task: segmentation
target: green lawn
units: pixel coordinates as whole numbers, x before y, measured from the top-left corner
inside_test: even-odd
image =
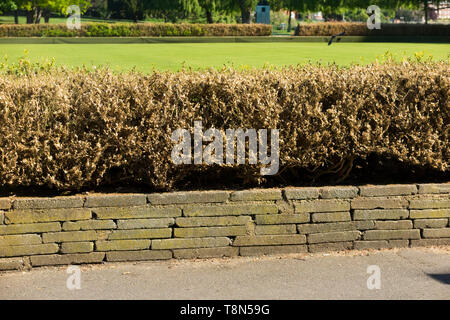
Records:
[[[257,67],[262,67],[266,64],[278,67],[289,65],[303,64],[308,62],[335,63],[342,65],[348,65],[352,63],[366,63],[373,62],[378,55],[382,55],[388,50],[395,56],[399,58],[404,54],[411,56],[418,52],[424,51],[426,55],[431,54],[435,60],[448,59],[450,55],[450,44],[389,43],[335,43],[329,46],[325,43],[303,43],[274,42],[270,43],[201,43],[151,44],[0,44],[0,57],[7,55],[9,61],[14,61],[25,54],[23,50],[27,49],[29,58],[34,61],[43,58],[49,58],[54,57],[58,65],[75,66],[110,66],[113,70],[122,71],[128,70],[135,66],[139,71],[148,72],[155,68],[161,70],[179,70],[183,65],[194,69],[214,67],[219,68],[225,65]]]

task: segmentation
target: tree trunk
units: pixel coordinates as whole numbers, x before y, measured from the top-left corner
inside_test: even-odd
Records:
[[[213,23],[213,19],[212,12],[210,9],[206,9],[206,19],[208,24],[212,24]]]
[[[19,19],[18,10],[14,10],[14,22],[15,24],[19,24]]]
[[[33,23],[34,11],[27,11],[26,14],[26,22],[27,24],[31,24]]]
[[[42,9],[38,7],[36,7],[34,17],[34,23],[39,25],[40,21],[42,14]]]
[[[293,10],[289,9],[289,13],[288,24],[288,30],[286,31],[290,32],[291,30],[291,19],[292,11]]]
[[[239,0],[239,4],[240,6],[242,23],[245,24],[250,24],[251,22],[251,7],[248,7],[245,2],[245,0]]]
[[[49,10],[44,10],[43,14],[44,20],[45,23],[48,24],[50,19],[51,13],[51,11]]]
[[[428,0],[424,0],[424,4],[425,20],[425,24],[428,24]]]
[[[249,9],[243,9],[245,10],[241,10],[242,23],[245,24],[250,24],[251,22],[251,13]]]

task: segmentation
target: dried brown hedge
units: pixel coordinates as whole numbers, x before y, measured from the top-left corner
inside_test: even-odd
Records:
[[[73,190],[98,187],[108,183],[119,185],[123,183],[143,184],[156,188],[169,190],[193,170],[212,170],[207,166],[174,166],[170,159],[172,146],[171,133],[176,128],[192,128],[195,120],[201,120],[204,128],[280,128],[280,160],[282,168],[305,168],[320,175],[324,167],[346,174],[355,158],[364,158],[371,154],[381,154],[409,164],[431,167],[443,171],[448,170],[450,114],[449,105],[450,79],[448,62],[424,63],[404,62],[342,68],[335,66],[309,66],[287,68],[282,70],[219,71],[140,74],[114,74],[110,72],[62,71],[24,76],[0,75],[0,187],[40,186]],[[257,165],[234,167],[230,170],[243,170],[249,179],[260,179]],[[115,177],[111,172],[119,172]]]
[[[338,34],[345,31],[345,36],[368,36],[372,35],[383,36],[448,36],[450,33],[450,25],[436,24],[382,24],[380,29],[369,30],[366,23],[350,22],[327,22],[325,23],[301,24],[300,29],[299,36],[328,36]]]
[[[72,37],[76,36],[87,37],[149,37],[172,36],[267,36],[272,34],[272,28],[270,25],[258,24],[191,24],[183,23],[179,24],[165,23],[82,23],[80,29],[69,30],[65,24],[37,24],[31,25],[20,24],[0,25],[0,37]]]

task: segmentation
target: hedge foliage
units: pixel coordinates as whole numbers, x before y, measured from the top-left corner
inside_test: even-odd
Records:
[[[367,158],[370,154],[380,154],[406,163],[447,171],[449,166],[450,152],[449,134],[450,124],[449,94],[450,89],[449,62],[409,62],[400,63],[391,62],[345,68],[334,66],[309,65],[282,69],[247,70],[239,71],[230,69],[205,71],[157,72],[147,75],[137,73],[115,74],[107,70],[91,72],[84,70],[71,71],[43,69],[37,72],[20,73],[4,72],[0,77],[0,187],[42,186],[64,190],[78,190],[82,188],[94,188],[108,184],[120,185],[125,183],[142,184],[158,189],[169,190],[195,171],[200,177],[203,172],[226,168],[254,181],[261,179],[258,165],[174,165],[171,160],[172,143],[170,134],[177,128],[193,129],[194,120],[201,120],[204,129],[213,127],[223,130],[230,128],[278,128],[280,132],[280,168],[304,168],[320,176],[326,169],[345,176],[351,169],[354,158]],[[33,66],[25,65],[23,69],[36,70]]]
[[[76,36],[85,37],[151,37],[174,36],[267,36],[272,34],[272,28],[270,25],[256,24],[195,24],[147,23],[87,23],[81,25],[81,29],[68,29],[66,24],[37,24],[33,25],[23,24],[0,25],[0,37],[72,37]]]
[[[325,23],[301,24],[300,28],[299,36],[328,36],[338,34],[345,31],[345,36],[368,36],[372,35],[385,36],[450,36],[450,25],[438,24],[382,24],[380,29],[369,30],[366,23],[344,22],[327,22]]]

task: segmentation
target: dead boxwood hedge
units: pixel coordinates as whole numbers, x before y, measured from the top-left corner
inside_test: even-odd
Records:
[[[300,24],[299,36],[328,36],[338,34],[344,31],[346,36],[448,36],[450,33],[450,25],[440,24],[381,24],[381,29],[377,29],[369,30],[366,23],[352,22],[327,22],[323,23]]]
[[[178,24],[166,23],[82,23],[80,29],[68,29],[66,24],[18,24],[0,25],[0,37],[103,37],[152,37],[175,36],[268,36],[272,34],[272,29],[271,25],[257,24],[192,24],[182,23]]]
[[[280,168],[305,168],[318,174],[326,167],[345,174],[350,169],[355,158],[364,158],[371,154],[384,154],[398,161],[448,171],[450,114],[449,105],[450,78],[448,62],[424,63],[403,62],[341,68],[334,66],[313,66],[291,67],[280,70],[214,71],[155,72],[151,74],[114,74],[108,71],[62,71],[24,76],[0,75],[0,186],[20,187],[43,186],[64,190],[75,190],[102,186],[112,171],[119,172],[111,183],[118,185],[125,183],[145,184],[153,188],[169,190],[193,170],[210,170],[212,166],[174,165],[171,161],[171,132],[179,127],[192,130],[195,120],[201,120],[204,128],[278,128],[280,132]],[[230,166],[231,171],[244,169],[248,179],[260,179],[258,165],[244,166]]]

